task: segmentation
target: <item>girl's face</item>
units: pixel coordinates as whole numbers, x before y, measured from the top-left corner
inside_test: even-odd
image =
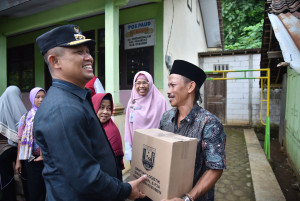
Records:
[[[139,79],[136,80],[135,84],[135,88],[138,94],[142,96],[148,95],[147,94],[149,91],[149,84],[148,80],[139,78]]]
[[[110,100],[102,100],[101,104],[97,113],[97,115],[99,119],[102,124],[107,122],[111,117],[112,113],[112,109],[111,102]]]
[[[37,107],[39,107],[45,97],[45,95],[44,90],[43,92],[42,90],[38,92],[35,97],[34,101],[34,105]]]

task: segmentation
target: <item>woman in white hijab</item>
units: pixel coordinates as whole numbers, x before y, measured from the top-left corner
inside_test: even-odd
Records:
[[[15,86],[9,86],[5,91],[0,98],[0,169],[1,181],[0,185],[3,197],[3,200],[16,200],[16,196],[14,186],[14,174],[13,163],[16,159],[17,155],[17,145],[18,141],[17,130],[17,125],[22,115],[27,112],[25,107],[21,99],[21,92],[19,88]]]

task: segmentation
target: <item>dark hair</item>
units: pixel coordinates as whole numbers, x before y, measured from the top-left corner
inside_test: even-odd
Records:
[[[200,89],[197,84],[195,88],[194,92],[195,90],[194,104],[197,103],[198,100],[200,105],[202,102],[202,98],[200,93]],[[182,77],[183,79],[185,84],[187,84],[191,82],[192,82],[192,80],[183,76]]]
[[[43,57],[46,64],[47,64],[48,68],[49,68],[49,66],[48,55],[50,54],[46,53],[45,53]],[[50,70],[51,69],[49,69],[49,70]]]
[[[111,110],[113,113],[113,105],[112,98],[111,94],[107,93],[102,99],[101,104],[100,102],[100,107],[103,100],[109,100],[111,105]]]
[[[102,100],[108,100],[112,101],[110,94],[106,94],[103,98]]]
[[[50,62],[49,64],[48,58],[49,54],[54,54],[60,56],[64,54],[64,52],[60,49],[58,49],[54,47],[54,48],[51,49],[46,52],[43,56],[44,60],[48,67],[49,72],[51,73]]]

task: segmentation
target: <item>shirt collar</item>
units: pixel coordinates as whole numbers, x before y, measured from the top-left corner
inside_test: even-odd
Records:
[[[185,121],[190,124],[192,124],[193,123],[196,116],[196,112],[194,112],[198,109],[196,108],[201,108],[196,102],[193,106],[193,107],[186,117],[181,121]],[[171,119],[174,124],[174,122],[176,123],[178,116],[178,109],[176,108],[174,108],[174,111],[172,119]]]
[[[86,89],[83,89],[78,86],[66,81],[58,79],[53,79],[52,83],[52,87],[53,86],[64,89],[70,92],[84,100],[87,96],[87,94],[91,94],[89,90],[85,88]]]

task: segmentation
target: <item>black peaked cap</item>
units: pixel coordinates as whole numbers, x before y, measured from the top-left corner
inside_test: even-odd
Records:
[[[175,60],[172,67],[170,74],[178,74],[190,79],[191,80],[195,82],[199,88],[200,89],[207,77],[205,73],[202,69],[195,65],[186,61],[182,60]]]
[[[64,47],[80,45],[80,44],[95,45],[95,41],[91,39],[86,39],[84,35],[82,35],[82,33],[79,27],[75,25],[70,24],[57,27],[39,36],[36,40],[38,46],[39,46],[41,54],[44,55],[49,50],[55,47]]]

